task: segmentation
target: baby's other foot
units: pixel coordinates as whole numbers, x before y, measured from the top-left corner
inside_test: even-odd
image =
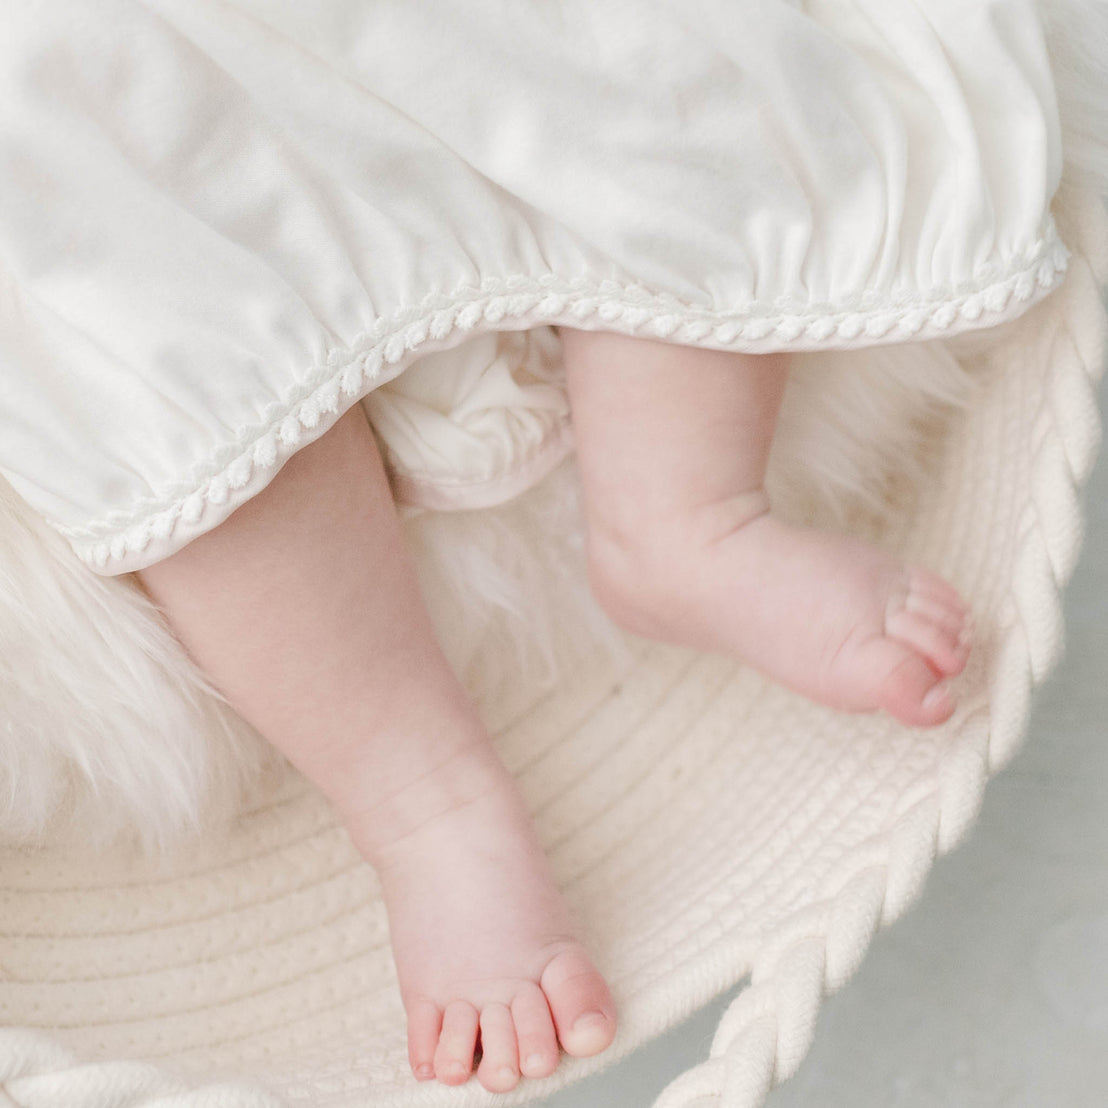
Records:
[[[637,544],[606,542],[603,536],[594,537],[589,555],[595,589],[610,613],[630,631],[656,638],[733,654],[798,692],[835,708],[850,711],[885,710],[909,725],[930,726],[944,722],[954,712],[955,700],[946,679],[964,670],[972,636],[966,606],[953,587],[929,571],[909,567],[863,541],[783,523],[772,515],[761,490],[725,505],[711,505],[678,527],[671,522]]]
[[[591,1056],[611,1043],[616,1027],[615,1007],[606,983],[574,935],[570,919],[515,785],[485,740],[478,740],[414,781],[385,804],[349,821],[356,842],[361,840],[380,877],[389,916],[391,942],[408,1019],[409,1060],[415,1077],[455,1085],[468,1081],[479,1053],[477,1079],[489,1091],[508,1092],[523,1077],[544,1077],[556,1070],[560,1046],[574,1056]]]

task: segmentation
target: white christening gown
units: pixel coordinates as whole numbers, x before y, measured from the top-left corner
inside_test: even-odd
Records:
[[[942,336],[1015,316],[1060,282],[1068,257],[1049,215],[1062,161],[1052,80],[1036,6],[1028,0],[339,0],[313,5],[294,0],[6,0],[0,18],[0,471],[93,569],[109,575],[148,566],[219,523],[355,402],[366,401],[402,499],[437,508],[482,506],[515,494],[543,475],[570,447],[554,324],[744,351],[807,350]]]

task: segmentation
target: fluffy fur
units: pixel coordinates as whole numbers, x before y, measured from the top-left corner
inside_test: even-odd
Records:
[[[149,851],[165,850],[199,829],[228,821],[285,770],[279,759],[227,706],[192,665],[132,578],[97,578],[0,480],[0,839],[25,845],[73,835],[101,843],[128,837]],[[478,697],[507,679],[552,682],[572,655],[619,642],[587,594],[574,470],[569,463],[515,503],[477,513],[421,513],[406,520],[427,598],[451,661]],[[794,517],[873,531],[919,487],[952,408],[972,400],[973,380],[963,367],[972,339],[797,356],[771,460],[770,487],[779,509]],[[1043,0],[1064,127],[1065,177],[1056,208],[1064,239],[1080,223],[1082,206],[1103,193],[1108,172],[1108,12],[1101,0]]]
[[[0,834],[5,840],[29,844],[50,835],[74,834],[101,844],[124,833],[136,833],[147,849],[156,850],[199,830],[204,822],[228,818],[276,759],[211,689],[132,579],[97,577],[75,558],[68,546],[30,511],[4,481],[0,484]]]

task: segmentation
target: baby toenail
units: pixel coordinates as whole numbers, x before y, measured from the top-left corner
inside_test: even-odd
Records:
[[[432,1079],[434,1076],[434,1071],[433,1066],[426,1064],[420,1064],[415,1071],[415,1075],[417,1079],[423,1081]]]
[[[946,703],[950,698],[950,692],[949,688],[945,682],[940,682],[931,688],[925,695],[922,701],[922,705],[925,709],[929,709],[937,707],[941,704]]]
[[[542,1070],[546,1067],[546,1059],[542,1054],[536,1053],[532,1053],[526,1060],[524,1067],[524,1071],[530,1075],[532,1075]]]
[[[591,1011],[584,1014],[577,1019],[572,1027],[574,1032],[583,1032],[606,1027],[609,1019],[602,1012],[596,1011]]]

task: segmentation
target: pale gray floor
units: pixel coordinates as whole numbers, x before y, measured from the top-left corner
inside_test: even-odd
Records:
[[[1037,695],[1025,747],[1005,772],[989,784],[980,820],[960,849],[937,863],[919,903],[902,921],[878,935],[858,974],[839,994],[825,1001],[811,1051],[794,1078],[771,1093],[766,1108],[1101,1108],[1108,1104],[1108,457],[1104,451],[1085,493],[1087,532],[1082,559],[1067,594],[1067,654],[1052,679]],[[723,1003],[718,1002],[666,1037],[651,1044],[623,1063],[546,1101],[543,1108],[646,1108],[673,1077],[705,1056]]]

